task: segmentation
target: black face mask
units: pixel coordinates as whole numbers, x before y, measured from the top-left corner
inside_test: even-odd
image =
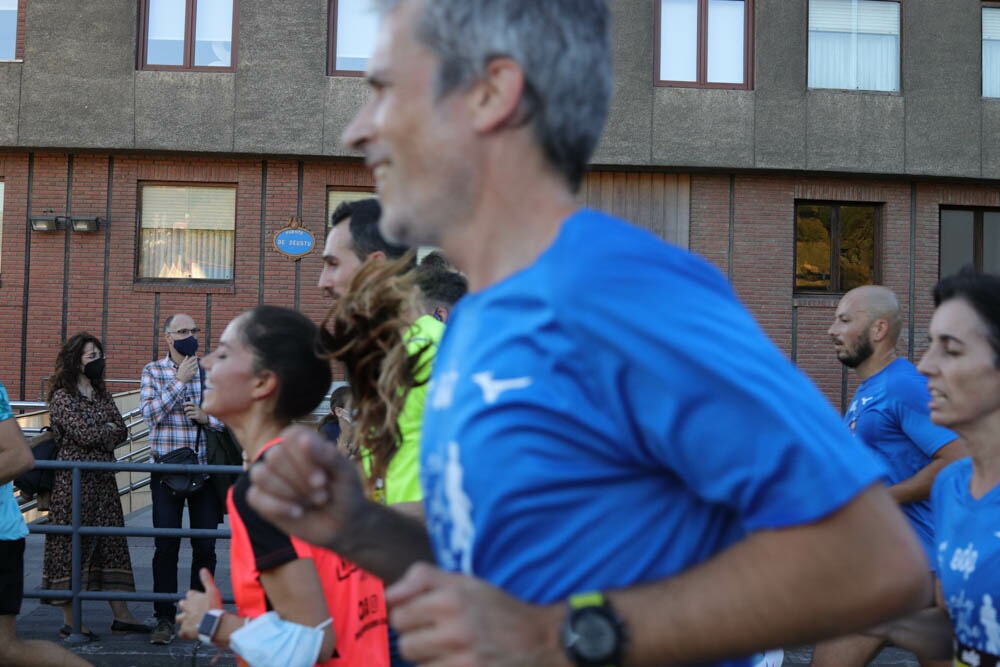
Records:
[[[83,372],[86,377],[92,381],[96,381],[102,379],[104,375],[106,363],[104,357],[90,361],[83,367]]]
[[[174,341],[173,346],[176,351],[186,357],[195,355],[198,349],[198,340],[193,336],[188,336],[190,337]]]

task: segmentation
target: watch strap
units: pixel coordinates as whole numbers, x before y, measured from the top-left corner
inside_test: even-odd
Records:
[[[628,635],[624,622],[601,591],[589,591],[572,595],[567,599],[568,613],[563,623],[562,634],[563,649],[569,659],[578,667],[618,667],[623,659],[628,639]],[[614,644],[606,654],[599,656],[585,655],[577,644],[579,637],[575,626],[578,619],[594,614],[602,618],[614,635]]]
[[[210,609],[205,614],[198,628],[199,636],[199,641],[205,644],[212,644],[215,636],[221,623],[221,619],[225,612],[221,609]]]
[[[606,604],[607,602],[602,592],[598,591],[588,591],[590,592],[578,593],[569,597],[568,602],[571,609],[579,609],[587,607],[598,607]]]

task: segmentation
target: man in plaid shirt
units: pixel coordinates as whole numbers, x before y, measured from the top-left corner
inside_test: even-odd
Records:
[[[142,371],[140,402],[143,416],[150,428],[150,439],[154,463],[169,452],[184,447],[195,450],[201,463],[206,463],[206,451],[203,429],[222,430],[222,423],[201,411],[202,379],[197,353],[198,343],[196,336],[199,331],[190,315],[176,314],[165,320],[164,334],[169,354],[164,358],[147,364]],[[162,484],[160,474],[153,473],[150,484],[153,510],[153,526],[157,528],[181,528],[185,501],[188,507],[190,528],[216,529],[221,514],[219,504],[211,485],[206,485],[186,499],[172,496]],[[181,539],[177,537],[156,537],[153,561],[154,593],[177,593],[178,558]],[[191,538],[193,554],[190,576],[190,589],[203,590],[198,572],[204,567],[215,573],[216,559],[214,538]],[[149,640],[154,644],[169,644],[174,636],[175,603],[156,601],[153,609],[158,622]]]

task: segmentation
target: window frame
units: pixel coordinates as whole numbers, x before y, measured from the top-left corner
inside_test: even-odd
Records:
[[[233,0],[230,63],[229,67],[213,66],[194,66],[197,8],[197,0],[185,0],[186,19],[185,23],[183,64],[179,66],[175,65],[150,64],[146,62],[148,54],[149,13],[151,0],[140,0],[138,44],[137,53],[137,69],[142,71],[235,72],[237,59],[239,0]]]
[[[754,60],[754,0],[744,0],[744,49],[743,62],[744,80],[742,84],[707,82],[708,58],[708,0],[698,0],[698,25],[696,81],[674,81],[661,79],[661,40],[662,0],[654,0],[654,86],[707,89],[746,90],[753,90]]]
[[[239,195],[237,183],[223,182],[199,182],[144,180],[136,183],[136,249],[134,259],[133,284],[138,285],[177,285],[211,287],[216,286],[234,286],[236,279],[236,235],[239,217]],[[233,240],[232,277],[220,279],[216,278],[188,278],[146,277],[140,276],[142,258],[143,204],[143,192],[146,187],[177,187],[227,189],[235,191],[233,215]]]
[[[23,62],[24,52],[24,35],[26,8],[27,0],[17,0],[15,12],[15,38],[14,43],[15,45],[13,59],[0,59],[0,63]]]
[[[898,90],[880,90],[861,88],[814,87],[810,85],[808,78],[809,62],[809,43],[810,39],[809,16],[811,0],[807,0],[806,5],[806,91],[832,91],[881,95],[892,95],[899,96],[903,95],[904,74],[903,70],[904,62],[903,56],[905,47],[904,40],[905,28],[904,23],[903,0],[867,0],[875,2],[890,2],[899,5],[899,31],[897,36],[899,41],[898,58],[898,79],[899,83]]]
[[[946,210],[968,212],[973,213],[973,256],[971,262],[978,272],[983,272],[984,250],[984,213],[1000,213],[1000,207],[982,206],[940,205],[938,212],[938,275],[942,279],[941,270],[941,240],[943,235],[942,230],[943,222],[941,218],[941,213]]]
[[[339,5],[339,0],[328,0],[328,23],[327,46],[328,51],[327,58],[327,76],[348,77],[362,77],[366,76],[365,70],[341,70],[336,68],[337,56],[337,29]]]
[[[851,290],[840,289],[840,264],[839,259],[841,246],[840,207],[859,207],[868,206],[873,208],[875,213],[873,235],[873,257],[872,284],[882,284],[882,240],[885,202],[814,199],[795,199],[793,204],[792,227],[793,270],[792,275],[792,294],[797,297],[822,296],[841,296]],[[798,249],[797,236],[798,210],[801,205],[828,206],[832,208],[831,215],[830,270],[829,287],[825,289],[804,289],[796,286],[796,276],[798,265]]]

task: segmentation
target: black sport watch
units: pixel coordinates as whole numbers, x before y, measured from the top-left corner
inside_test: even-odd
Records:
[[[578,667],[617,667],[621,665],[625,650],[627,638],[624,623],[600,592],[588,592],[571,596],[568,601],[569,608],[561,629],[561,640],[564,651],[569,659]]]

